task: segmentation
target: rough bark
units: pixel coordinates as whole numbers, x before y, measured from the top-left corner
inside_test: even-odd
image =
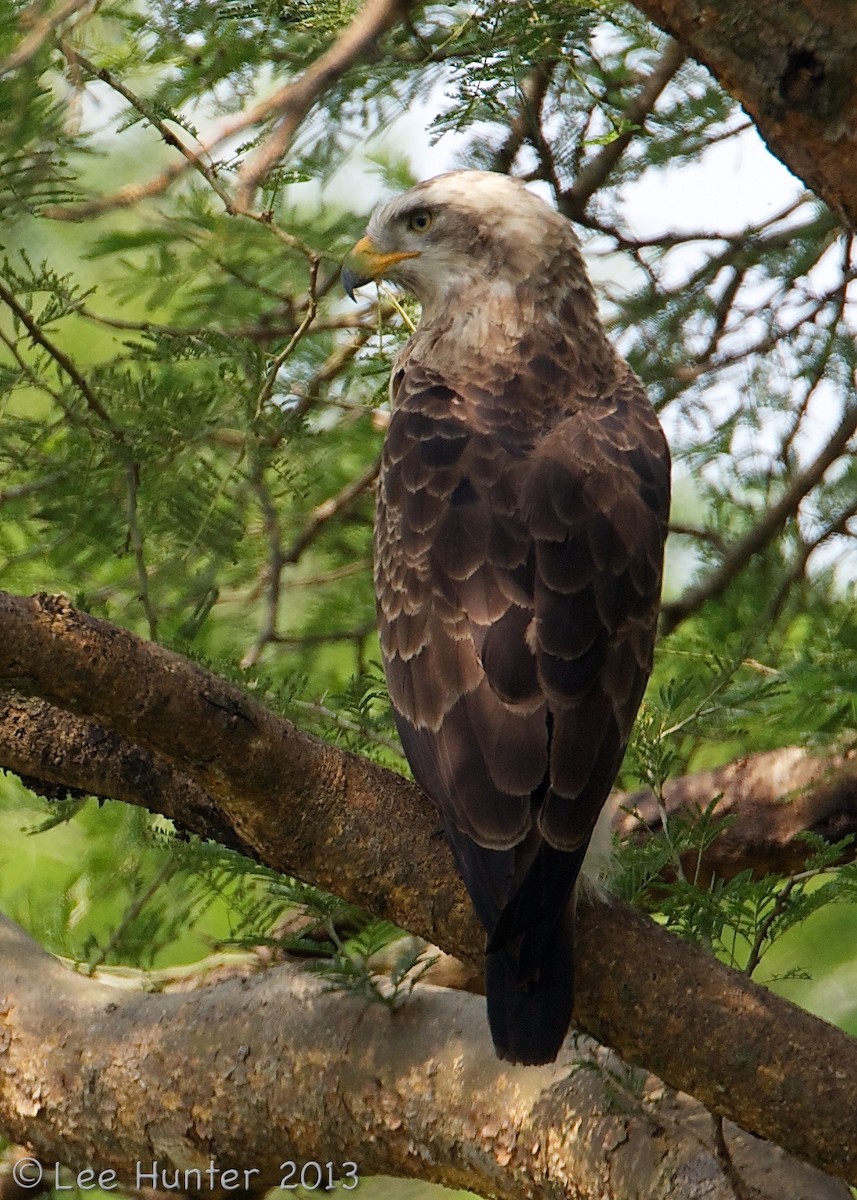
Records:
[[[224,1196],[229,1169],[256,1194],[285,1178],[284,1162],[334,1164],[336,1175],[384,1173],[411,1176],[496,1196],[623,1200],[642,1195],[658,1200],[733,1200],[734,1193],[711,1146],[704,1110],[623,1064],[584,1037],[568,1044],[555,1066],[517,1072],[496,1061],[477,998],[423,985],[405,1005],[393,1010],[344,992],[332,993],[323,982],[290,965],[183,994],[147,994],[79,976],[46,954],[15,926],[0,916],[3,1021],[0,1039],[0,1124],[15,1137],[29,1141],[50,1176],[55,1160],[94,1164],[130,1185],[148,1184],[156,1162],[160,1180],[198,1169],[206,1192]],[[746,1184],[772,1200],[847,1200],[849,1189],[732,1128],[726,1133],[729,1151]]]
[[[743,106],[771,150],[853,228],[857,228],[857,95],[857,5],[851,0],[764,0],[752,4],[745,0],[635,0],[635,6],[656,24],[679,40]]]
[[[429,804],[416,788],[392,773],[306,737],[229,684],[161,648],[75,610],[61,597],[21,598],[0,594],[0,683],[39,696],[78,719],[87,752],[76,757],[75,785],[86,787],[83,771],[98,758],[98,740],[105,728],[169,764],[202,790],[241,844],[273,866],[335,891],[471,962],[479,960],[482,939]],[[857,1182],[857,1155],[852,1116],[857,1106],[857,1042],[669,935],[639,913],[613,902],[580,905],[576,1023],[631,1062],[654,1071],[674,1087],[692,1093],[706,1106],[840,1178]],[[53,779],[62,779],[69,749],[55,743],[46,753]],[[3,739],[3,762],[16,771],[14,717],[12,735]],[[190,829],[208,830],[193,812],[178,815]]]
[[[757,878],[767,873],[790,874],[803,868],[808,848],[802,835],[809,831],[832,843],[857,833],[857,757],[854,753],[814,756],[795,746],[778,750],[745,756],[716,769],[679,778],[666,784],[663,798],[665,813],[689,819],[711,807],[716,818],[729,818],[718,838],[700,855],[700,879],[703,884],[713,876],[729,879],[740,871],[751,869]],[[661,827],[661,814],[652,791],[618,794],[613,829],[622,837],[642,838]],[[696,872],[696,854],[683,863],[689,872]],[[853,857],[853,845],[847,855]]]

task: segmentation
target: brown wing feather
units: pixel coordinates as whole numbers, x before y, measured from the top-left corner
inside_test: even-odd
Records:
[[[546,774],[548,753],[547,728],[532,655],[523,637],[531,616],[531,598],[514,573],[527,563],[528,536],[515,510],[515,493],[503,477],[507,465],[493,437],[475,421],[463,398],[435,385],[409,391],[407,374],[400,387],[385,446],[376,528],[376,579],[381,643],[391,695],[405,747],[419,781],[457,827],[483,845],[500,848],[518,844],[531,824],[530,796]]]
[[[523,840],[531,823],[531,797],[547,781],[538,821],[543,835],[554,847],[570,850],[586,841],[617,772],[651,665],[669,490],[668,456],[660,427],[631,373],[608,399],[573,408],[542,436],[522,436],[519,406],[511,430],[504,421],[516,397],[454,391],[406,370],[400,380],[385,449],[379,497],[376,567],[381,640],[394,705],[418,763],[418,779],[459,828],[485,847],[507,847]]]
[[[629,373],[611,398],[580,409],[560,423],[535,447],[520,501],[536,540],[533,638],[539,681],[553,716],[550,783],[539,817],[540,830],[550,844],[569,851],[587,840],[618,770],[650,670],[660,589],[664,537],[669,504],[669,463],[662,432],[636,380]]]

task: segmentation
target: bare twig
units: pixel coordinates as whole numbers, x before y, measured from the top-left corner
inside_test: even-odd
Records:
[[[256,192],[270,170],[282,157],[312,105],[358,61],[373,51],[381,35],[405,17],[414,5],[414,0],[368,0],[353,22],[319,58],[298,79],[288,83],[266,101],[266,117],[275,116],[278,122],[271,134],[246,162],[240,174],[236,204],[240,210],[249,210]]]
[[[333,518],[349,508],[375,483],[381,462],[377,460],[363,474],[345,486],[335,495],[318,505],[314,510],[308,523],[291,545],[283,553],[283,562],[287,564],[297,562],[303,552],[316,538],[327,523]]]
[[[688,589],[680,599],[662,606],[661,631],[663,635],[670,633],[684,620],[709,600],[721,594],[755,554],[764,548],[777,534],[789,518],[795,515],[803,499],[818,483],[832,464],[847,451],[849,441],[857,430],[857,402],[847,407],[839,424],[822,450],[807,468],[796,474],[778,501],[770,505],[755,525],[740,539],[734,543],[719,566],[697,585]]]
[[[671,37],[667,42],[661,56],[638,93],[622,112],[621,119],[633,126],[605,145],[581,168],[572,187],[561,194],[559,201],[561,211],[576,220],[586,207],[590,198],[602,185],[647,117],[651,113],[663,91],[686,59],[686,49]]]
[[[90,4],[93,0],[60,0],[53,8],[43,11],[41,3],[32,4],[19,15],[19,24],[23,27],[30,25],[29,31],[16,48],[0,65],[0,78],[20,67],[33,58],[63,22]]]
[[[146,564],[143,541],[138,522],[138,503],[139,469],[138,464],[129,461],[126,465],[125,471],[127,490],[127,515],[129,540],[135,561],[139,586],[139,597],[146,616],[150,639],[157,640],[157,615],[151,599],[148,570]]]

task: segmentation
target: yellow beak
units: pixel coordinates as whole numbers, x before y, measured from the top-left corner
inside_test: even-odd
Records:
[[[364,236],[357,242],[344,261],[341,277],[343,288],[352,300],[354,300],[354,289],[367,283],[381,278],[395,265],[403,260],[419,257],[419,251],[407,251],[379,252],[369,238]]]

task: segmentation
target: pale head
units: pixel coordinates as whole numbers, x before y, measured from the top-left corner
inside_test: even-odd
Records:
[[[343,280],[348,290],[372,280],[388,278],[412,292],[423,303],[424,321],[443,311],[449,303],[458,304],[475,287],[482,297],[491,292],[511,297],[524,291],[550,292],[561,279],[565,285],[580,286],[585,274],[577,240],[570,223],[520,182],[500,174],[477,171],[455,171],[429,179],[377,208],[369,222],[366,233],[346,261]]]

